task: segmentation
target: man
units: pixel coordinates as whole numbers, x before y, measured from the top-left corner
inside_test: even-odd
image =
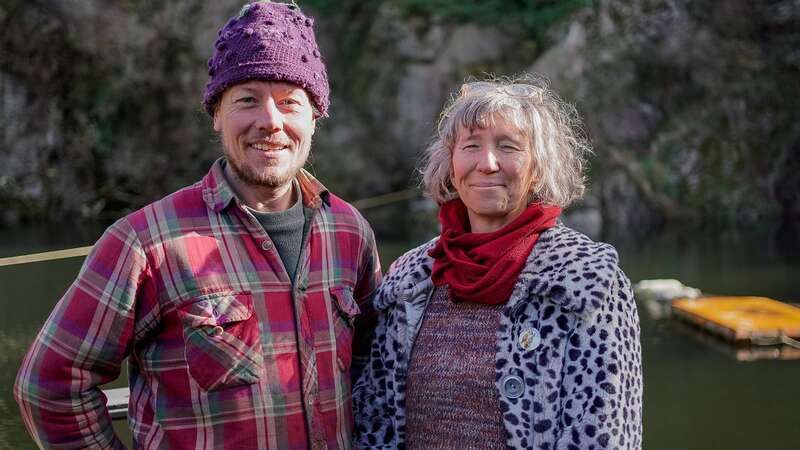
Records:
[[[371,330],[362,326],[371,313],[371,296],[381,276],[372,232],[365,220],[350,206],[331,194],[304,169],[317,119],[327,116],[329,91],[326,72],[315,41],[313,21],[292,5],[259,1],[247,6],[221,29],[210,64],[204,103],[222,140],[224,155],[201,181],[168,196],[116,222],[99,239],[75,281],[53,311],[22,364],[14,390],[27,428],[41,448],[118,448],[123,446],[115,434],[99,386],[118,377],[122,361],[128,359],[130,387],[129,421],[136,447],[165,449],[254,448],[287,449],[350,448],[352,426],[350,373],[354,344]]]

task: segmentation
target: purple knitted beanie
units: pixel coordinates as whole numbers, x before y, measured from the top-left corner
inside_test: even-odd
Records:
[[[219,31],[214,53],[208,62],[209,80],[207,84],[203,103],[207,112],[213,116],[215,107],[226,88],[250,80],[282,81],[293,83],[305,89],[322,117],[326,117],[329,105],[329,88],[326,70],[316,43],[313,27],[313,18],[305,16],[296,5],[272,2],[267,0],[254,2],[243,7],[239,15],[230,19],[226,25]]]

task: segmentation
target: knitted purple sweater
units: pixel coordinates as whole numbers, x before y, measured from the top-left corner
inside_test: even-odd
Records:
[[[502,305],[487,305],[471,303],[453,303],[449,298],[449,289],[440,286],[433,293],[411,355],[408,376],[406,405],[407,419],[407,449],[504,449],[506,440],[495,377],[496,343]]]

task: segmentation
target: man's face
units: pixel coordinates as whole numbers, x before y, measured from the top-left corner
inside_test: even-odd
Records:
[[[251,187],[276,189],[288,185],[305,162],[310,150],[311,141],[315,128],[315,118],[311,102],[305,90],[293,84],[282,82],[250,81],[229,88],[223,93],[213,119],[215,131],[221,134],[225,157],[238,178]]]

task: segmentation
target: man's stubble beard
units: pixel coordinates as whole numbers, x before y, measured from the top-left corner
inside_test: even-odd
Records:
[[[301,164],[292,166],[286,173],[278,175],[268,175],[258,172],[251,167],[236,159],[231,157],[228,149],[223,140],[223,151],[227,162],[238,179],[247,184],[256,187],[277,188],[285,185],[295,178],[300,169],[304,166],[310,153],[310,148],[311,144],[309,141],[300,151],[305,153]]]

